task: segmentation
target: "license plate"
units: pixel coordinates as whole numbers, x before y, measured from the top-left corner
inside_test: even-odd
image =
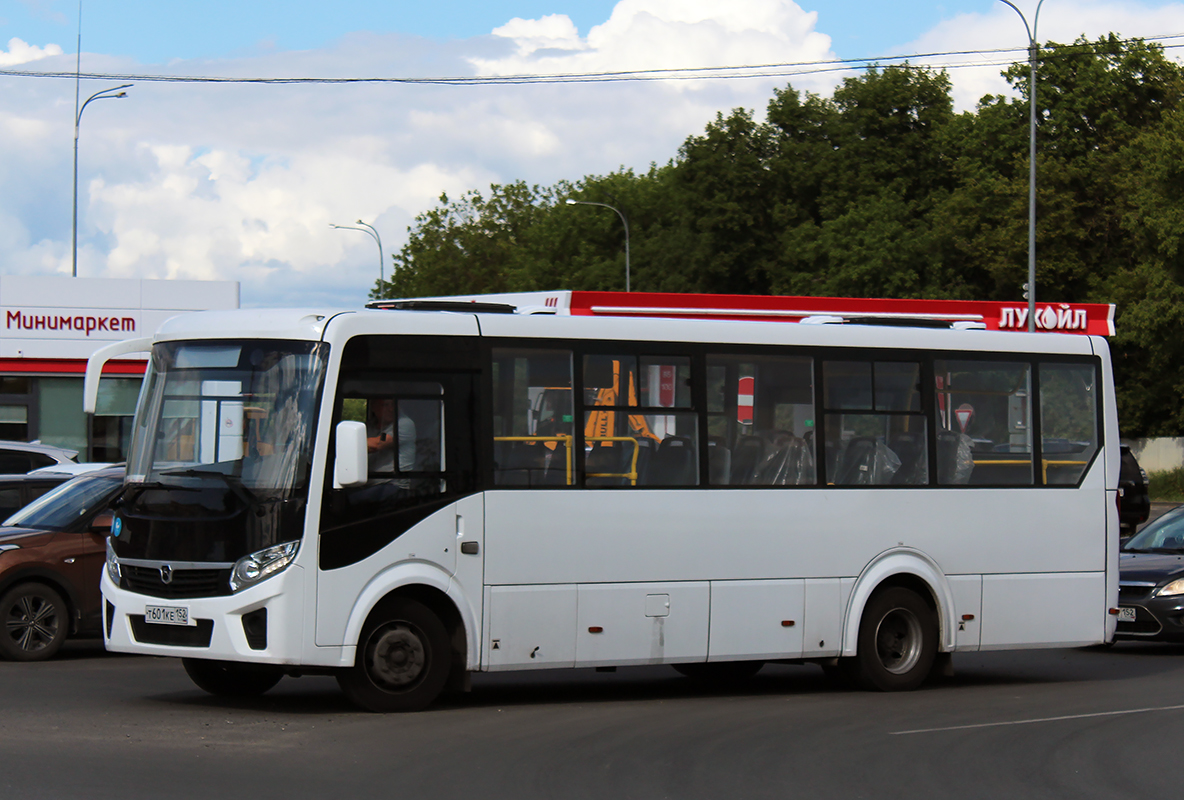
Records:
[[[1119,607],[1118,622],[1135,622],[1137,615],[1137,609],[1133,607]]]
[[[156,606],[146,606],[144,617],[146,623],[189,626],[188,608],[184,607]]]

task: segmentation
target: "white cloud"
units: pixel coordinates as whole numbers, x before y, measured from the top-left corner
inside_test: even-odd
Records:
[[[51,56],[57,56],[62,54],[62,48],[55,44],[49,44],[42,48],[28,44],[22,40],[15,37],[9,40],[7,52],[0,50],[0,67],[10,67],[42,59]]]
[[[942,57],[936,61],[942,64],[997,62],[987,66],[954,68],[950,70],[956,106],[964,110],[972,109],[985,94],[1014,94],[1000,74],[1011,62],[1026,61],[1027,35],[1024,24],[1014,10],[998,2],[988,13],[959,15],[941,23],[913,42],[903,46],[899,52],[983,51],[1001,49],[1015,49],[1011,52],[984,56]],[[1092,40],[1112,32],[1127,38],[1150,38],[1184,32],[1184,3],[1147,4],[1128,0],[1084,0],[1071,6],[1043,6],[1036,28],[1037,38],[1042,43],[1050,41],[1069,43],[1082,36]],[[1020,7],[1031,26],[1036,6],[1030,3],[1020,3]],[[1177,51],[1167,50],[1168,57],[1178,59]]]
[[[573,23],[564,15],[554,15],[538,20],[515,19],[492,33],[515,43],[515,53],[507,57],[470,59],[481,75],[496,75],[588,72],[729,66],[820,60],[832,57],[829,37],[814,30],[818,14],[806,11],[790,0],[738,0],[725,4],[710,0],[620,0],[607,21],[592,28],[585,39],[580,39]]]
[[[513,40],[517,47],[517,55],[528,56],[539,50],[547,49],[566,50],[580,50],[587,46],[580,38],[575,24],[565,15],[556,14],[533,20],[515,18],[506,24],[493,30],[493,35]]]

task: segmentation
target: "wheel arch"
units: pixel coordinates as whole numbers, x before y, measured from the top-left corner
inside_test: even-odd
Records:
[[[402,597],[420,602],[437,614],[448,631],[454,655],[454,662],[471,669],[476,668],[472,661],[477,651],[477,626],[472,614],[471,605],[448,573],[430,564],[418,563],[396,565],[375,576],[358,596],[345,630],[345,643],[351,650],[356,648],[364,626],[375,608],[387,598]]]
[[[951,652],[955,645],[954,603],[952,593],[944,574],[936,562],[924,552],[911,548],[894,548],[880,554],[867,565],[856,580],[849,598],[843,624],[842,657],[856,656],[861,619],[868,602],[877,591],[894,586],[912,590],[928,603],[934,611],[939,625],[938,651]]]

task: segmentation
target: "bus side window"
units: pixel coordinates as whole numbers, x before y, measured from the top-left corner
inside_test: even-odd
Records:
[[[1093,364],[1043,363],[1039,365],[1040,417],[1041,425],[1041,465],[1045,485],[1076,485],[1098,448],[1096,372]]]
[[[712,485],[745,486],[775,486],[814,485],[816,481],[814,432],[815,424],[813,377],[813,359],[775,356],[754,356],[708,355],[707,372],[709,480]]]
[[[493,349],[493,420],[494,484],[498,486],[539,487],[574,486],[574,419],[572,389],[572,352],[567,350],[535,349]]]
[[[583,358],[585,469],[585,486],[592,487],[673,486],[699,486],[699,416],[693,409],[691,398],[691,359],[681,355],[637,355],[615,352],[607,354],[588,355]]]
[[[1030,366],[1026,363],[980,360],[936,360],[934,366],[937,412],[937,477],[939,485],[1032,485],[1034,481],[1029,407],[1031,388]]]
[[[823,366],[826,441],[825,445],[827,482],[837,485],[925,485],[929,483],[927,420],[921,406],[920,363],[914,362],[826,361]]]

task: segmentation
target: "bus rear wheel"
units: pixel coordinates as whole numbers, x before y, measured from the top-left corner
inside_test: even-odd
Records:
[[[913,591],[899,587],[892,587],[874,594],[865,608],[860,625],[856,657],[852,663],[857,681],[865,689],[884,691],[905,691],[917,688],[929,675],[937,650],[937,627],[935,614],[926,602]]]
[[[364,709],[379,713],[423,710],[443,691],[451,668],[452,654],[447,630],[435,613],[419,602],[404,598],[391,598],[378,606],[371,614],[358,643],[355,666],[337,676],[339,685],[350,700]]]
[[[183,658],[182,663],[186,672],[195,685],[210,694],[223,697],[251,697],[264,694],[278,683],[284,674],[281,668],[270,665],[253,664],[190,658]]]

